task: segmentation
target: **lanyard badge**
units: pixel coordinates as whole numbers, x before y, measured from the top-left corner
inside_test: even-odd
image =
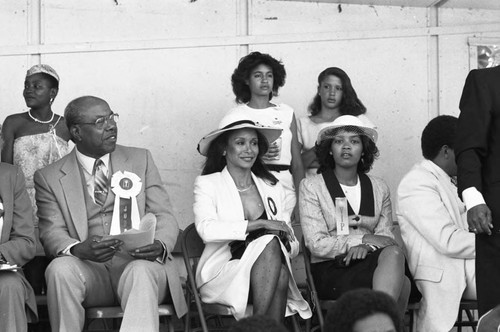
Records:
[[[335,200],[335,215],[337,235],[348,235],[349,233],[349,226],[347,210],[348,210],[347,203],[347,198],[343,197],[336,197]]]

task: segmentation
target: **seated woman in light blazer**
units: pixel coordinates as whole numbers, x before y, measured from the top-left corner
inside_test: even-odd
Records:
[[[228,306],[236,319],[240,319],[248,315],[247,308],[249,301],[253,304],[253,314],[269,315],[280,322],[287,316],[299,313],[304,319],[311,316],[310,308],[299,292],[291,272],[290,259],[298,254],[299,245],[291,227],[289,214],[284,209],[284,191],[277,179],[268,171],[261,159],[268,149],[269,144],[281,135],[281,129],[260,126],[236,113],[230,113],[223,118],[218,129],[203,137],[198,146],[198,151],[207,158],[202,174],[195,180],[194,197],[194,209],[196,229],[205,243],[205,248],[199,263],[196,276],[202,300],[207,303],[220,303]],[[256,231],[263,231],[264,235],[255,235]]]
[[[388,293],[398,302],[401,312],[405,311],[410,291],[410,281],[405,275],[405,259],[403,251],[397,244],[392,230],[393,224],[390,199],[388,186],[382,179],[366,175],[378,153],[376,145],[377,133],[374,128],[363,123],[359,118],[349,115],[339,116],[331,125],[319,131],[316,147],[317,158],[320,165],[318,173],[302,181],[300,188],[300,210],[301,224],[307,248],[311,251],[311,268],[319,298],[335,299],[349,290],[360,288],[370,288]],[[347,198],[345,219],[337,218],[335,204],[338,197]]]

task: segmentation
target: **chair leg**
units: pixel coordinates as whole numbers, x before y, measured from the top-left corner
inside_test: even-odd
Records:
[[[416,320],[416,310],[410,310],[409,314],[410,318],[409,325],[409,332],[413,332],[415,325],[414,327]]]
[[[459,312],[457,320],[458,325],[457,328],[457,332],[461,332],[462,330],[462,314],[463,314],[462,310],[459,310]]]
[[[305,322],[305,326],[306,332],[311,332],[312,318],[312,317],[308,319]]]
[[[300,325],[298,321],[297,314],[293,314],[295,315],[290,316],[290,318],[292,322],[293,331],[296,332],[301,332]]]
[[[190,330],[190,321],[191,319],[190,314],[190,310],[188,310],[184,317],[184,332],[189,332]]]
[[[465,309],[467,310],[464,310],[467,316],[468,320],[471,324],[471,329],[472,327],[473,332],[476,332],[476,326],[474,322],[475,322],[475,317],[473,311],[471,310]]]
[[[167,317],[166,318],[166,323],[168,327],[168,331],[171,332],[175,332],[174,325],[172,319],[171,319]]]

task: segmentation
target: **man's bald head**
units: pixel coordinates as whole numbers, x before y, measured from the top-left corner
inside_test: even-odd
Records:
[[[70,130],[72,126],[79,123],[83,121],[82,116],[90,107],[98,105],[105,105],[109,107],[108,103],[104,100],[98,97],[92,96],[83,96],[73,100],[67,105],[65,109],[64,116],[68,130]]]

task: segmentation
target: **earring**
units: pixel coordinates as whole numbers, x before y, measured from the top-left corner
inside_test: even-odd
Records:
[[[226,156],[226,151],[223,151],[222,156]]]
[[[334,154],[330,151],[329,154],[332,155]]]

